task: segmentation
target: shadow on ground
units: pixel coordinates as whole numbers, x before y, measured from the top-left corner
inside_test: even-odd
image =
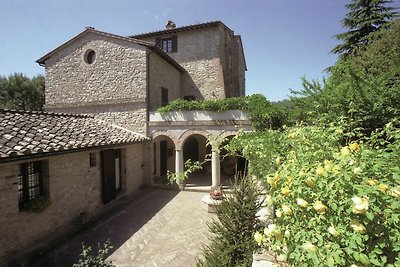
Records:
[[[154,188],[142,190],[137,197],[105,216],[100,220],[86,227],[75,235],[62,240],[59,244],[54,247],[34,260],[29,266],[46,267],[59,267],[70,266],[78,261],[82,248],[82,242],[87,246],[91,246],[93,250],[97,252],[99,246],[109,240],[113,247],[111,253],[118,249],[122,245],[144,225],[159,211],[180,192],[176,190],[170,190]]]

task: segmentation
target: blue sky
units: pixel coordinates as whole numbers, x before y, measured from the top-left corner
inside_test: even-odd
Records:
[[[344,31],[339,22],[346,15],[345,0],[191,0],[139,0],[66,0],[62,1],[50,0],[0,0],[0,75],[7,76],[15,72],[23,73],[31,77],[38,74],[44,74],[44,69],[34,62],[39,58],[79,33],[87,26],[92,26],[99,30],[121,35],[129,35],[163,29],[168,20],[174,21],[178,27],[193,24],[216,20],[220,20],[242,37],[248,69],[246,76],[247,94],[261,93],[273,101],[286,99],[290,89],[301,89],[300,77],[304,76],[308,79],[320,79],[326,74],[322,71],[327,67],[333,65],[337,57],[329,52],[338,42],[331,36]]]

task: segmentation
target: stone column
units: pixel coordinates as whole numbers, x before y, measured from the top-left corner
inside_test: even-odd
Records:
[[[182,150],[178,149],[176,149],[175,152],[175,173],[182,173],[184,172],[183,163],[183,155]]]
[[[216,149],[212,148],[212,188],[220,186],[220,163],[219,152],[218,148]]]

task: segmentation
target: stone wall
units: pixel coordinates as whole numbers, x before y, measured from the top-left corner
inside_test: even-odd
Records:
[[[149,57],[149,92],[150,110],[155,110],[161,106],[161,87],[168,89],[168,97],[169,101],[176,99],[181,97],[181,86],[180,82],[181,75],[180,71],[160,57],[160,56],[152,52]]]
[[[137,132],[145,133],[146,117],[147,62],[147,48],[129,41],[104,36],[93,33],[87,33],[53,55],[45,62],[46,68],[45,110],[49,111],[75,113],[89,113],[98,114],[100,118],[125,127]],[[84,60],[89,50],[95,51],[96,55],[95,61],[90,65]]]
[[[84,213],[89,218],[101,211],[104,206],[102,203],[101,162],[100,150],[79,152],[43,158],[48,162],[48,188],[51,204],[43,212],[39,213],[28,211],[19,211],[18,188],[18,182],[17,178],[20,162],[4,163],[0,165],[0,266],[5,257],[28,248],[40,240],[49,240],[45,237],[54,237],[61,230],[77,224]],[[122,191],[119,196],[129,195],[136,191],[144,182],[144,164],[143,151],[148,143],[140,143],[122,148],[121,177]],[[96,153],[97,163],[95,167],[90,167],[89,160],[89,153]]]
[[[182,67],[186,69],[189,75],[182,75],[182,92],[183,96],[194,96],[199,99],[225,98],[224,86],[223,67],[220,61],[220,53],[221,37],[219,31],[219,27],[212,27],[199,30],[191,31],[184,31],[177,34],[177,47],[177,52],[168,53],[171,57],[179,63]],[[147,37],[142,39],[154,43],[156,37]],[[168,38],[176,34],[159,36],[162,38]]]
[[[178,33],[165,34],[158,36],[143,37],[142,39],[149,42],[155,43],[156,37],[163,38],[168,38],[177,35],[177,52],[173,52],[167,53],[188,71],[182,75],[182,92],[183,96],[195,96],[197,100],[206,99],[224,98],[232,96],[238,96],[238,87],[242,88],[244,96],[244,68],[244,59],[242,51],[237,48],[236,41],[238,37],[233,35],[231,31],[221,25],[217,26],[187,31],[182,31]],[[240,66],[233,65],[236,61]],[[237,66],[239,68],[234,70]]]

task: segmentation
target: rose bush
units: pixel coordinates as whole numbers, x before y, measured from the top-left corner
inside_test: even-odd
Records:
[[[344,134],[340,126],[299,126],[288,128],[281,132],[271,132],[237,136],[230,144],[233,151],[242,149],[243,155],[249,160],[251,173],[263,178],[270,194],[276,212],[275,224],[271,227],[256,233],[257,240],[262,246],[266,246],[286,256],[288,261],[295,266],[400,266],[400,200],[399,196],[400,174],[400,130],[389,123],[385,128],[376,131],[368,137],[358,136],[355,132]]]

